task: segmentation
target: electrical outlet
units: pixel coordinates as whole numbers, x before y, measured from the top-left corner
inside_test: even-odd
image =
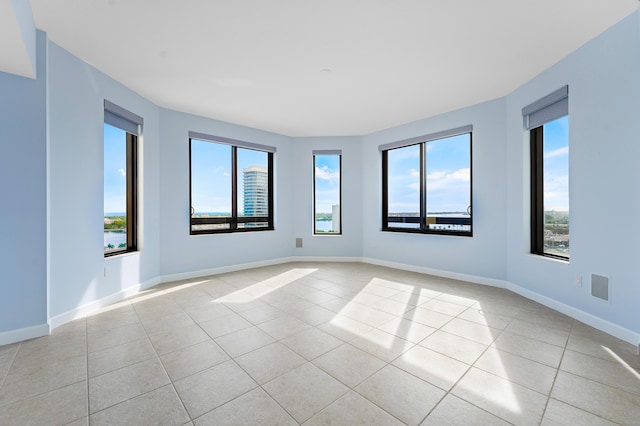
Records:
[[[582,287],[582,276],[577,276],[575,281],[575,285],[580,288]]]

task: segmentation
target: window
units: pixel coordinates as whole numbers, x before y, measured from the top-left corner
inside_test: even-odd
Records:
[[[314,179],[314,201],[313,205],[314,223],[314,235],[338,235],[342,233],[341,222],[341,150],[333,151],[313,151]]]
[[[531,253],[565,259],[569,259],[570,248],[569,239],[569,157],[568,118],[568,88],[564,87],[531,105],[523,109],[525,124],[530,133],[531,187]]]
[[[144,123],[142,118],[105,100],[105,109],[103,130],[104,134],[104,255],[109,256],[137,250],[137,192],[138,188],[137,179],[137,144],[140,127]]]
[[[471,202],[472,197],[471,166],[472,125],[398,142],[383,145],[379,147],[382,154],[382,176],[383,182],[382,231],[418,232],[436,234],[472,236],[472,225]]]
[[[257,144],[190,132],[190,203],[191,207],[190,234],[204,234],[230,232],[273,230],[273,156],[275,148]]]

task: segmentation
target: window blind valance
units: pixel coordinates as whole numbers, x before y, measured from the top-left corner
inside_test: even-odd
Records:
[[[312,153],[312,155],[342,155],[342,150],[313,150]]]
[[[249,142],[232,139],[223,137],[215,136],[197,132],[189,131],[189,139],[195,139],[205,141],[214,142],[223,144],[235,146],[240,148],[244,148],[263,151],[266,152],[275,153],[278,149],[275,147]]]
[[[472,132],[474,127],[470,125],[460,127],[438,132],[416,137],[400,141],[393,142],[385,144],[379,146],[379,151],[382,151],[409,146],[424,142],[450,137]]]
[[[134,135],[139,135],[139,126],[143,126],[143,118],[107,100],[104,100],[104,122]]]
[[[568,115],[568,86],[565,86],[524,107],[522,111],[524,122],[524,126],[526,130],[534,129],[546,123],[567,115]]]

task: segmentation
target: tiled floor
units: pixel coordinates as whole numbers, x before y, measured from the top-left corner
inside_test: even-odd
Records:
[[[291,263],[161,285],[90,317],[57,328],[50,336],[0,348],[0,425],[53,424],[198,424],[304,424],[353,424],[570,425],[640,424],[640,360],[633,346],[505,290],[358,263]]]

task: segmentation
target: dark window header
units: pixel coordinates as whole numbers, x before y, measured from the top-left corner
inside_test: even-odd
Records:
[[[447,130],[433,133],[408,139],[385,144],[379,146],[379,151],[384,151],[392,149],[404,147],[430,141],[459,135],[473,132],[473,126],[471,125],[464,126]]]
[[[126,131],[127,132],[134,135],[139,135],[139,126],[142,126],[144,121],[142,117],[123,108],[105,99],[104,102],[104,122],[108,124]]]
[[[214,142],[227,145],[235,146],[240,148],[244,148],[263,151],[273,153],[277,151],[276,147],[269,146],[250,142],[243,141],[217,136],[215,136],[197,132],[189,131],[189,139],[195,139],[205,141]]]

